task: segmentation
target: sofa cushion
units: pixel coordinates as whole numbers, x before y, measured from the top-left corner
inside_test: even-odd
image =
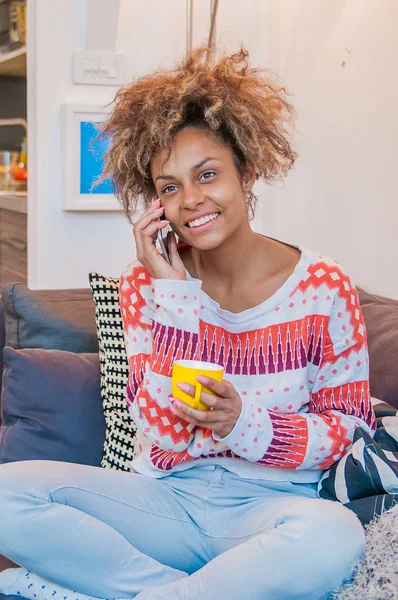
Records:
[[[359,288],[358,293],[367,331],[370,361],[370,390],[372,395],[384,401],[398,409],[398,301],[371,294]]]
[[[98,466],[101,462],[105,432],[105,425],[101,400],[99,376],[99,354],[76,354],[64,351],[35,349],[16,350],[7,346],[4,350],[4,372],[2,402],[2,425],[0,431],[0,463],[23,460],[38,459],[56,460]]]
[[[24,284],[18,283],[4,286],[2,292],[5,313],[6,333],[6,344],[14,348],[31,348],[54,349],[76,352],[98,352],[98,345],[94,314],[96,310],[89,290],[71,290],[31,291]]]
[[[119,302],[119,280],[114,278],[108,278],[96,273],[90,273],[89,279],[96,308],[96,318],[99,347],[101,378],[101,391],[106,424],[106,438],[102,466],[122,470],[130,470],[130,464],[133,456],[136,428],[128,410],[125,398],[125,393],[129,370]]]

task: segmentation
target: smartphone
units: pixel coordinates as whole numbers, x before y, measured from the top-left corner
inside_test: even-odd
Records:
[[[166,244],[162,233],[165,230],[164,229],[158,230],[157,237],[161,251],[162,251],[163,256],[167,262],[171,265],[171,262]],[[158,219],[160,220],[164,220],[165,218],[164,212],[163,215]]]

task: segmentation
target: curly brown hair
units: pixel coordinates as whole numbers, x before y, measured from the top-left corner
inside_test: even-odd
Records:
[[[100,127],[100,137],[107,137],[109,146],[104,159],[104,170],[99,181],[108,178],[112,178],[115,194],[121,203],[124,212],[130,220],[136,210],[138,199],[142,197],[146,207],[156,192],[149,169],[152,157],[161,150],[170,149],[173,137],[183,128],[189,126],[205,128],[218,139],[230,147],[236,164],[241,174],[247,162],[252,165],[258,177],[270,182],[281,176],[285,176],[294,163],[297,155],[289,144],[295,116],[294,108],[286,99],[287,93],[284,87],[278,86],[270,76],[265,77],[261,70],[249,67],[247,50],[243,49],[231,55],[224,55],[211,62],[207,49],[201,47],[171,70],[161,70],[145,76],[119,90],[113,102],[114,106],[108,118]],[[252,192],[248,199],[248,206],[253,215],[256,198]]]

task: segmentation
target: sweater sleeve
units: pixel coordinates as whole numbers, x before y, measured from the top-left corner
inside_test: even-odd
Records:
[[[178,359],[194,360],[199,358],[200,348],[199,332],[200,326],[200,280],[185,281],[163,280],[152,280],[150,274],[137,260],[127,268],[120,279],[120,303],[129,367],[129,374],[126,392],[126,399],[129,411],[137,427],[152,443],[152,457],[155,464],[167,464],[167,470],[176,464],[206,455],[209,456],[226,450],[228,457],[232,454],[226,445],[213,439],[211,431],[191,424],[179,418],[171,412],[170,394],[172,390],[171,383],[172,363]]]
[[[240,416],[234,428],[227,437],[220,440],[240,456],[264,466],[287,469],[327,469],[344,455],[352,443],[354,431],[359,425],[372,435],[376,425],[370,398],[368,375],[369,367],[365,327],[356,290],[346,276],[343,289],[336,295],[328,322],[328,330],[326,334],[319,366],[309,365],[308,399],[296,413],[283,413],[265,409],[261,401],[255,397],[245,399]]]
[[[126,399],[130,413],[138,428],[143,434],[160,448],[180,451],[185,449],[194,435],[193,426],[175,416],[170,410],[171,374],[173,361],[177,359],[196,359],[198,350],[199,316],[200,301],[199,296],[201,281],[152,280],[151,274],[136,260],[124,272],[120,280],[120,303],[129,367],[129,375],[126,393]]]

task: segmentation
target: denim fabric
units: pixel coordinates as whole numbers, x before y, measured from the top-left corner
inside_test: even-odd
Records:
[[[351,573],[352,565],[363,553],[365,542],[362,526],[354,514],[338,503],[317,498],[316,485],[243,479],[219,466],[198,466],[159,480],[133,473],[48,461],[28,461],[0,466],[0,514],[4,515],[0,535],[0,553],[51,581],[88,595],[106,598],[136,598],[140,600],[283,600],[295,599],[316,600],[327,597],[329,592]]]

